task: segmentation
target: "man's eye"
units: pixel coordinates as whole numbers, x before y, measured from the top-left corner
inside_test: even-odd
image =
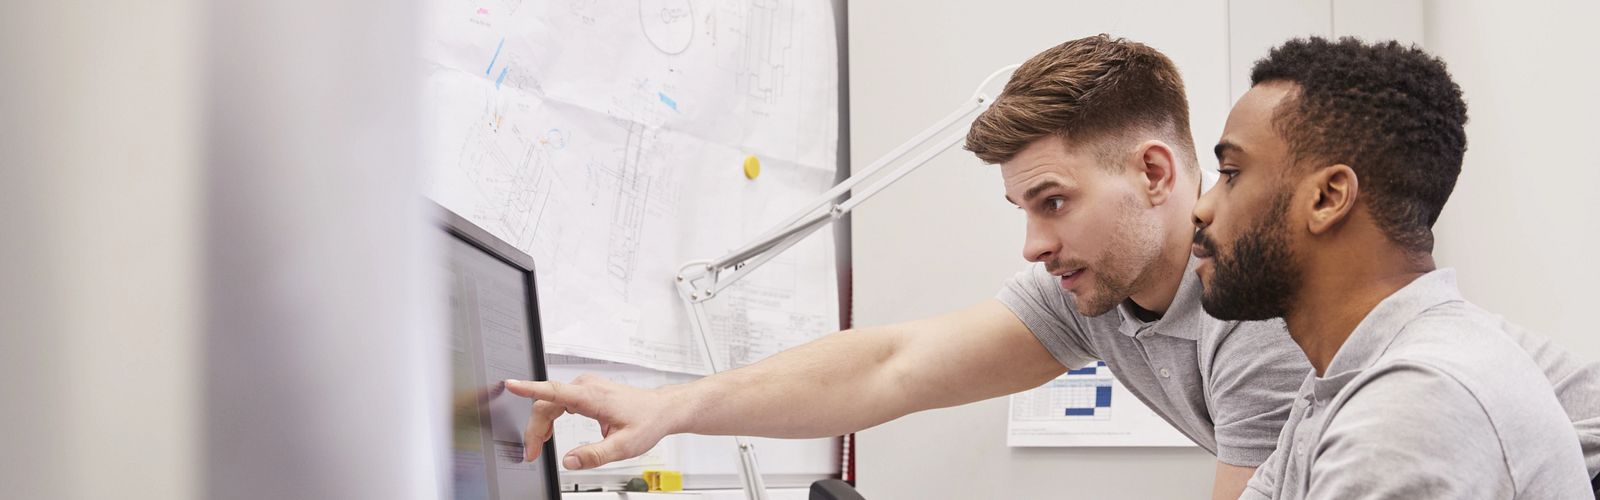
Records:
[[[1065,207],[1065,198],[1053,197],[1045,200],[1045,206],[1049,211],[1054,212],[1059,211]]]
[[[1231,184],[1231,183],[1235,178],[1238,174],[1238,170],[1234,169],[1219,169],[1219,174],[1225,178],[1224,181]]]

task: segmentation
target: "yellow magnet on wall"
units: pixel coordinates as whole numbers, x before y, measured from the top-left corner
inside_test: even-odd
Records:
[[[756,156],[752,155],[746,157],[743,163],[743,171],[745,176],[749,179],[756,179],[760,174],[761,167],[759,159]]]

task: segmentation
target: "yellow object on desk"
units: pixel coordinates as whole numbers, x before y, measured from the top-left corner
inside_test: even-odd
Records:
[[[679,471],[661,470],[645,470],[643,473],[643,478],[648,485],[650,492],[677,492],[683,490],[683,480],[682,475]]]
[[[745,176],[749,179],[754,180],[759,176],[761,168],[759,159],[756,156],[752,155],[751,156],[747,156],[743,163],[743,168]]]

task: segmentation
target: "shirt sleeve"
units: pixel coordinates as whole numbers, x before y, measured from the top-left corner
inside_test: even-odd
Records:
[[[1544,372],[1551,383],[1557,397],[1577,432],[1590,477],[1600,476],[1600,362],[1582,359],[1552,342],[1549,338],[1505,321],[1501,327],[1521,346]]]
[[[1283,468],[1284,456],[1275,449],[1269,456],[1256,470],[1241,493],[1240,500],[1270,500],[1276,497],[1278,475],[1279,471]]]
[[[1515,495],[1506,456],[1497,439],[1497,430],[1477,399],[1453,377],[1424,365],[1402,364],[1385,367],[1354,389],[1348,400],[1332,414],[1319,443],[1295,443],[1294,452],[1314,455],[1306,499],[1505,499]]]
[[[1215,432],[1218,459],[1227,464],[1244,467],[1256,467],[1262,464],[1277,446],[1280,432],[1290,414],[1291,406],[1311,368],[1303,353],[1289,336],[1280,320],[1240,323],[1220,342],[1212,362],[1208,396]]]
[[[1078,368],[1100,359],[1085,335],[1083,324],[1070,295],[1061,290],[1057,279],[1046,271],[1042,264],[1033,264],[1010,278],[998,294],[997,299],[1022,321],[1050,353],[1065,367]]]

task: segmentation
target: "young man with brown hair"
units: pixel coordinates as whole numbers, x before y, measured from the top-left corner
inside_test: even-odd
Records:
[[[1040,53],[1018,68],[995,103],[973,123],[966,147],[986,162],[999,163],[1007,200],[1020,207],[1027,219],[1023,256],[1033,264],[1006,282],[997,297],[942,316],[833,334],[751,365],[682,385],[643,390],[587,376],[572,383],[509,382],[511,392],[538,399],[526,433],[531,443],[550,438],[553,421],[565,410],[596,418],[607,431],[603,441],[574,449],[562,461],[568,469],[590,468],[644,453],[667,434],[686,433],[797,438],[832,436],[860,430],[913,412],[968,403],[1034,388],[1070,369],[1103,359],[1127,388],[1186,436],[1218,457],[1212,498],[1237,498],[1251,474],[1272,452],[1299,383],[1311,367],[1279,321],[1243,322],[1218,320],[1203,312],[1191,249],[1194,205],[1208,182],[1198,167],[1182,80],[1173,62],[1149,46],[1103,35],[1070,41]],[[852,412],[830,411],[840,399],[852,402]]]

